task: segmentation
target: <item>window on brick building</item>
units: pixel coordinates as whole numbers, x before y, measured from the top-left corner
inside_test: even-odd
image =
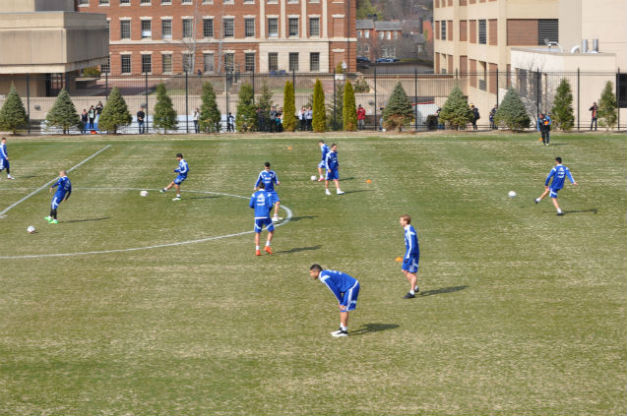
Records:
[[[214,35],[214,30],[213,19],[209,18],[205,18],[207,19],[203,19],[203,36],[207,38],[213,37]]]
[[[278,35],[278,18],[274,17],[270,17],[272,18],[268,18],[268,36],[271,37],[277,37]]]
[[[79,0],[78,5],[81,6],[89,6],[89,0]]]
[[[172,73],[172,55],[170,54],[162,54],[162,72],[165,73]]]
[[[121,55],[121,73],[124,74],[130,74],[131,72],[131,55]]]
[[[106,5],[108,6],[110,2],[108,1],[110,0],[99,0],[99,5]]]
[[[140,0],[140,5],[149,5],[151,4],[151,0]],[[129,1],[130,3],[130,0]]]
[[[144,39],[148,39],[152,37],[151,22],[151,20],[142,20],[141,23],[141,38]]]
[[[234,35],[234,19],[232,18],[226,18],[224,19],[223,20],[223,37],[233,37]]]
[[[254,72],[255,68],[255,54],[253,53],[245,53],[245,71],[248,72]]]
[[[446,40],[447,38],[447,23],[444,19],[442,22],[441,20],[441,38],[442,40]]]
[[[271,71],[277,71],[278,69],[278,53],[274,52],[270,52],[269,54],[268,52],[268,70]]]
[[[481,44],[486,44],[487,42],[487,29],[486,20],[479,20],[478,23],[478,43]]]
[[[203,72],[206,73],[210,73],[214,72],[214,54],[212,53],[204,53],[203,56]]]
[[[193,20],[188,18],[184,18],[182,21],[183,27],[183,38],[192,38],[193,36]]]
[[[149,54],[143,54],[141,55],[142,59],[142,73],[151,73],[152,71],[152,56]]]
[[[107,61],[106,63],[101,65],[101,73],[108,74],[110,73],[110,56],[107,56]]]
[[[123,39],[130,39],[131,37],[131,21],[129,20],[121,20],[120,23],[120,38]]]
[[[298,20],[300,19],[296,18],[298,17],[288,18],[288,32],[289,36],[298,36]]]
[[[245,18],[244,20],[245,32],[245,36],[248,37],[254,37],[255,35],[255,19],[253,18]]]
[[[310,72],[318,72],[320,69],[320,53],[318,52],[313,52],[311,53],[310,54]]]
[[[183,59],[183,70],[188,73],[193,72],[194,62],[194,55],[190,53],[183,53],[182,57]]]
[[[224,68],[226,72],[233,72],[235,68],[234,57],[234,53],[225,53],[224,56]]]
[[[172,39],[172,21],[170,20],[162,20],[162,39]]]
[[[298,71],[299,69],[299,53],[289,53],[289,71]]]
[[[320,21],[319,17],[311,17],[313,18],[309,18],[309,36],[312,37],[316,37],[320,35]]]
[[[130,5],[130,0],[120,0],[120,4],[121,6],[126,5]]]
[[[168,5],[172,4],[171,0],[161,0],[161,4],[164,5]]]

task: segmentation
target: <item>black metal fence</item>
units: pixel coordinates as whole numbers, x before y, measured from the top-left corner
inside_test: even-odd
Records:
[[[55,101],[56,95],[62,88],[68,89],[79,114],[100,103],[105,103],[112,88],[118,87],[134,117],[133,123],[120,132],[132,134],[139,132],[135,115],[141,108],[146,114],[146,132],[153,132],[152,114],[156,101],[156,86],[163,83],[178,115],[179,121],[178,129],[169,133],[194,133],[194,113],[201,105],[202,84],[210,81],[216,93],[218,106],[223,116],[223,128],[226,132],[226,114],[231,113],[235,116],[241,85],[251,84],[257,100],[264,86],[270,90],[277,112],[281,113],[283,104],[283,89],[287,80],[294,84],[296,110],[312,105],[313,87],[316,80],[321,81],[325,95],[329,130],[341,130],[342,89],[346,80],[350,80],[355,88],[356,103],[366,110],[365,129],[381,129],[383,110],[396,84],[402,85],[414,109],[414,119],[408,129],[417,131],[439,127],[428,123],[428,117],[435,114],[443,105],[454,86],[459,86],[470,102],[480,109],[479,129],[490,128],[489,113],[503,98],[508,88],[513,88],[518,92],[533,120],[538,112],[551,112],[558,84],[565,78],[572,88],[576,130],[588,129],[591,121],[590,106],[599,99],[606,82],[612,82],[622,107],[627,108],[627,79],[624,74],[608,73],[516,71],[509,72],[499,71],[468,74],[422,74],[417,68],[413,74],[379,75],[376,69],[369,74],[333,74],[282,72],[262,74],[233,72],[220,75],[194,74],[183,74],[168,76],[108,76],[72,78],[68,75],[46,76],[19,76],[12,80],[20,92],[30,117],[29,134],[54,134],[60,132],[46,126],[45,117]],[[627,126],[627,113],[623,110],[619,115],[618,128]],[[80,134],[82,130],[76,129],[70,133]],[[0,96],[0,105],[5,97]]]

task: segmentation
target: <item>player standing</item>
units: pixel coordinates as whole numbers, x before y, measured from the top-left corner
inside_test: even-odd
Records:
[[[44,218],[50,224],[58,224],[57,215],[57,210],[60,203],[69,198],[72,192],[72,186],[70,181],[65,170],[59,171],[59,177],[57,181],[49,188],[51,193],[54,188],[57,188],[52,200],[51,205],[50,215]]]
[[[7,174],[7,179],[16,179],[10,175],[10,167],[6,143],[7,139],[3,136],[0,142],[0,173],[2,170],[6,170]]]
[[[272,170],[270,162],[264,162],[264,170],[261,171],[255,184],[254,189],[255,190],[259,189],[262,182],[265,187],[265,191],[270,193],[272,196],[272,200],[271,202],[274,207],[274,214],[272,218],[273,223],[279,221],[278,213],[280,202],[279,196],[278,195],[274,188],[275,185],[280,185],[277,174]]]
[[[401,215],[399,222],[404,230],[404,235],[406,250],[403,260],[402,270],[410,284],[410,290],[403,298],[408,299],[415,298],[415,293],[419,292],[419,289],[417,285],[417,274],[419,266],[419,259],[420,255],[419,244],[416,230],[411,224],[411,217],[408,215]]]
[[[318,181],[320,182],[324,180],[323,169],[327,168],[326,167],[326,157],[329,151],[329,147],[325,143],[323,139],[319,140],[318,144],[321,150],[321,160],[318,165],[318,169],[319,177]]]
[[[348,336],[348,326],[349,312],[355,309],[360,288],[358,280],[348,274],[334,270],[323,270],[321,266],[317,264],[313,264],[310,268],[310,275],[314,280],[318,279],[328,287],[338,300],[340,313],[340,328],[336,331],[330,333],[334,337],[344,337]]]
[[[260,233],[265,225],[268,235],[264,250],[267,254],[272,254],[271,246],[271,242],[274,232],[274,225],[270,217],[270,213],[272,209],[273,195],[265,190],[265,184],[262,182],[258,184],[259,189],[252,196],[249,203],[249,207],[254,209],[255,215],[255,221],[254,228],[255,234],[256,256],[261,256],[260,245]]]
[[[176,157],[179,164],[178,168],[173,171],[179,175],[166,187],[159,192],[164,193],[173,187],[175,187],[177,192],[176,197],[171,200],[176,201],[181,201],[180,187],[181,183],[186,180],[189,170],[188,163],[184,159],[182,153],[177,153]]]
[[[562,165],[562,161],[561,157],[555,157],[556,165],[549,173],[545,181],[545,190],[539,198],[535,199],[535,203],[537,204],[549,194],[552,199],[553,204],[557,211],[557,216],[562,216],[563,212],[560,208],[557,200],[559,191],[563,188],[566,176],[572,184],[576,186],[577,184],[573,178],[567,166]],[[550,187],[549,184],[552,178],[553,178]]]
[[[327,154],[325,161],[326,169],[327,169],[325,181],[325,195],[332,195],[328,188],[329,183],[330,179],[334,181],[336,187],[336,191],[337,195],[341,195],[345,193],[340,189],[339,184],[339,164],[337,156],[337,146],[335,143],[331,145],[330,151]]]

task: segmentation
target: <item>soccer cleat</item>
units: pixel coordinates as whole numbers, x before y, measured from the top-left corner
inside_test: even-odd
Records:
[[[54,219],[50,216],[46,216],[48,217],[44,217],[44,221],[45,220],[49,223]]]
[[[181,199],[181,197],[179,196],[176,197],[171,200],[174,201],[180,201]]]
[[[415,293],[418,293],[420,291],[418,286],[416,285],[414,289]]]
[[[348,332],[341,329],[339,329],[336,331],[331,332],[331,335],[336,338],[342,337],[346,337],[348,336]]]
[[[324,178],[323,177],[319,177],[318,182],[320,182],[324,181]]]
[[[7,179],[13,180],[14,179],[15,179],[13,176],[9,175],[7,175]]]
[[[271,255],[272,253],[273,255],[271,247],[269,246],[265,246],[264,251],[269,254]]]
[[[537,198],[535,199],[534,200],[535,204],[537,204],[541,201]]]
[[[255,255],[257,256],[261,256],[261,251],[260,250],[256,250]]]
[[[402,298],[407,299],[415,298],[415,295],[408,292],[408,293]]]
[[[272,221],[275,223],[279,222],[280,220],[280,218],[276,215],[272,217]]]
[[[166,189],[164,188],[160,190],[160,193],[165,193],[166,191]]]
[[[561,211],[559,211],[558,213],[557,211],[557,216],[562,216],[565,214]]]
[[[58,220],[56,219],[51,219],[53,220],[48,223],[52,224],[58,224]]]
[[[329,189],[325,189],[325,194],[327,195],[331,195],[331,191],[330,193]]]
[[[345,194],[345,192],[340,190],[339,188],[336,192],[337,195],[341,195]]]

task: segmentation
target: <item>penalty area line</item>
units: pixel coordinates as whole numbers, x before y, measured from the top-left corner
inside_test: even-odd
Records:
[[[4,218],[6,213],[20,204],[38,193],[52,184],[58,178],[54,178],[45,184],[30,193],[16,202],[12,204],[0,212],[0,219]],[[107,145],[74,166],[67,170],[68,173],[73,171],[111,147],[111,145]]]

